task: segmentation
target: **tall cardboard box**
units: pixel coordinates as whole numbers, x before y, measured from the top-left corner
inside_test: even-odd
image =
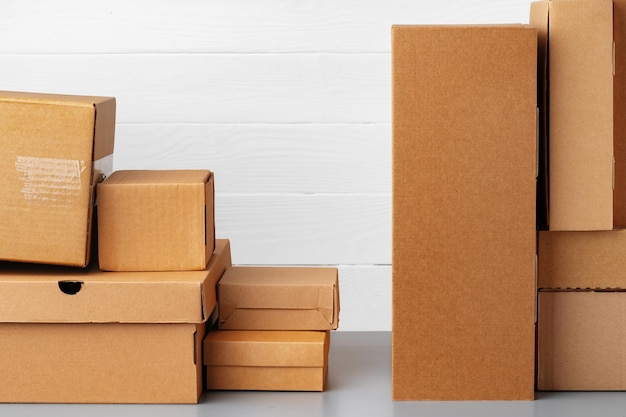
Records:
[[[626,224],[626,207],[621,202],[626,194],[626,175],[623,167],[626,163],[626,150],[621,149],[620,137],[625,135],[620,121],[616,122],[618,135],[614,136],[614,96],[613,73],[615,68],[613,60],[613,2],[609,0],[550,0],[532,3],[530,23],[538,28],[541,54],[539,70],[540,102],[543,136],[540,148],[546,151],[545,205],[539,208],[544,214],[545,219],[542,226],[551,230],[610,230],[617,226]],[[615,89],[616,101],[620,107],[622,92]],[[614,181],[614,157],[616,176]],[[614,214],[614,198],[616,210]]]
[[[116,102],[114,98],[41,94],[13,92],[0,92],[0,187],[2,194],[0,205],[0,260],[85,267],[90,261],[95,185],[111,173],[114,141]]]
[[[214,249],[215,241],[214,198],[214,174],[207,170],[124,170],[115,172],[98,186],[98,248],[100,269],[111,271],[164,271],[205,269]]]
[[[328,357],[330,338],[330,331],[219,331],[208,332],[204,342],[204,362],[206,366],[206,389],[211,390],[252,390],[275,391],[324,391],[328,366]]]
[[[202,342],[207,320],[216,306],[216,283],[231,262],[229,241],[218,240],[216,251],[206,270],[166,272],[102,272],[94,264],[87,269],[6,263],[0,263],[0,373],[4,382],[0,387],[0,402],[59,403],[196,403],[203,388]]]
[[[626,391],[626,361],[624,361],[624,341],[626,337],[626,329],[623,318],[626,314],[626,295],[625,291],[596,291],[584,290],[558,291],[545,290],[539,291],[538,306],[537,389],[541,390],[556,391]]]
[[[394,400],[530,400],[534,398],[535,321],[536,185],[536,96],[537,30],[527,25],[493,25],[489,26],[393,26],[392,31],[393,127],[392,384]]]

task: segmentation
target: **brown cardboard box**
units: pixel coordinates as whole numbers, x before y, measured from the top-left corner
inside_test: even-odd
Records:
[[[214,176],[209,170],[168,170],[156,171],[132,170],[115,172],[98,186],[99,267],[104,270],[115,271],[145,271],[200,270],[205,268],[214,248],[215,233],[214,218]]]
[[[328,365],[328,357],[330,338],[328,331],[223,331],[208,332],[204,342],[204,362],[206,366],[206,388],[210,390],[260,390],[283,391],[324,391]]]
[[[305,267],[239,267],[228,268],[218,285],[219,328],[226,330],[331,330],[338,328],[339,316],[339,303],[338,272],[336,268]]]
[[[622,222],[626,213],[616,214],[614,222],[613,204],[614,196],[613,183],[614,146],[613,125],[613,4],[611,0],[551,0],[531,4],[531,23],[538,28],[540,41],[548,43],[540,46],[539,50],[547,54],[544,65],[540,69],[540,86],[547,91],[539,96],[546,100],[540,104],[545,125],[548,159],[548,195],[547,222],[550,230],[611,230],[616,222]],[[626,193],[626,182],[615,182],[615,197]],[[624,161],[616,160],[616,169]]]
[[[207,320],[216,304],[216,282],[231,262],[229,241],[218,240],[217,248],[207,270],[178,272],[101,272],[94,266],[84,270],[36,265],[0,263],[0,366],[4,383],[0,385],[0,402],[73,403],[196,403],[202,390],[202,344]]]
[[[95,184],[111,172],[114,141],[116,103],[114,98],[39,94],[12,92],[0,92],[0,137],[2,141],[0,156],[0,187],[2,194],[0,205],[0,259],[4,260],[85,267],[89,263]]]
[[[538,267],[537,282],[539,288],[553,289],[600,288],[626,289],[626,230],[603,231],[574,232],[560,231],[541,231],[538,235]]]
[[[392,30],[393,126],[392,379],[394,400],[517,400],[534,398],[536,209],[536,80],[537,34],[535,28],[525,25],[495,25],[491,26],[394,26]]]
[[[538,343],[538,365],[537,386],[539,390],[574,390],[593,391],[626,390],[626,364],[623,359],[624,340],[626,339],[626,328],[622,319],[626,314],[626,292],[580,291],[539,291]]]

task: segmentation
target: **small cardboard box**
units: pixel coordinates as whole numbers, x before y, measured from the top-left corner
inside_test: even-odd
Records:
[[[0,189],[2,193],[0,204],[0,260],[85,267],[89,262],[91,256],[92,224],[95,185],[111,172],[114,142],[116,102],[114,98],[41,94],[1,91],[0,96]]]
[[[614,155],[613,14],[613,2],[609,0],[571,0],[567,1],[549,0],[531,4],[531,23],[539,29],[540,51],[540,103],[543,132],[540,149],[544,149],[547,154],[545,158],[548,165],[545,169],[547,182],[544,187],[548,207],[539,207],[545,218],[543,226],[553,230],[611,230],[617,222],[623,222],[626,212],[614,215]],[[626,194],[626,182],[622,183],[615,181],[615,197]],[[626,162],[626,156],[615,155],[615,167]]]
[[[218,240],[217,248],[207,270],[178,272],[101,272],[94,266],[84,269],[18,264],[0,263],[0,367],[4,383],[0,385],[0,402],[61,403],[196,403],[202,390],[202,344],[207,320],[216,304],[216,282],[231,262],[229,241]]]
[[[398,400],[528,400],[534,399],[536,211],[536,91],[537,31],[528,25],[464,26],[396,26],[392,27],[393,135],[392,368],[393,399]]]
[[[239,266],[228,269],[218,284],[219,328],[226,330],[332,330],[338,328],[339,316],[339,301],[338,272],[336,268],[302,267],[249,267]]]
[[[211,390],[259,390],[282,391],[324,391],[328,365],[328,357],[330,338],[328,331],[226,331],[219,330],[207,334],[204,343],[204,362],[206,366],[206,389]]]
[[[538,269],[537,280],[538,288],[553,289],[589,289],[603,288],[626,289],[626,229],[609,231],[540,231],[538,235]]]
[[[127,170],[115,172],[98,186],[98,239],[99,265],[102,270],[115,271],[146,271],[201,270],[205,268],[214,248],[215,233],[214,218],[214,185],[213,174],[207,170]]]
[[[557,391],[626,391],[626,363],[624,359],[624,340],[626,340],[626,329],[623,318],[626,314],[626,293],[605,291],[539,291],[538,329],[537,390]]]

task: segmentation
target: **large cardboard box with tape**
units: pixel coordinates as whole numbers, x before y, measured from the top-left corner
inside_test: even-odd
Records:
[[[113,98],[22,93],[16,92],[0,92],[0,188],[2,192],[0,203],[0,260],[85,267],[89,262],[91,250],[95,185],[111,172],[114,140],[116,102]]]

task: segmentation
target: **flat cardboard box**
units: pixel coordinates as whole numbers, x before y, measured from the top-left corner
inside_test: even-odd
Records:
[[[392,31],[393,127],[392,376],[393,400],[529,400],[534,399],[536,210],[536,81],[537,33],[535,28],[525,25],[464,26],[393,26]]]
[[[591,291],[539,291],[538,345],[538,360],[537,389],[545,391],[626,391],[626,363],[623,359],[626,330],[623,319],[626,314],[626,292]]]
[[[111,271],[155,271],[200,270],[205,269],[213,251],[215,238],[214,205],[214,176],[209,170],[126,170],[115,172],[98,186],[98,239],[99,265],[101,269]]]
[[[0,136],[3,140],[0,155],[0,187],[2,194],[0,205],[0,260],[85,267],[91,259],[92,223],[95,184],[111,173],[114,142],[116,102],[115,98],[42,94],[0,91]]]
[[[337,329],[339,320],[339,299],[338,272],[336,268],[314,267],[301,267],[235,266],[227,270],[218,285],[219,328],[226,330],[332,330]]]
[[[599,289],[603,288],[626,289],[626,229],[609,231],[590,231],[586,232],[560,231],[539,231],[538,236],[538,271],[537,278],[538,288],[551,289],[573,289],[582,288]]]
[[[229,240],[218,240],[216,251],[207,270],[177,272],[103,272],[92,266],[86,269],[22,264],[0,263],[0,367],[4,381],[11,381],[0,385],[0,402],[59,403],[196,403],[203,388],[201,352],[206,323],[216,305],[216,282],[231,263]]]
[[[540,87],[545,91],[539,97],[545,99],[540,103],[541,115],[547,136],[541,139],[542,143],[547,140],[547,207],[539,208],[547,213],[546,226],[551,230],[611,230],[617,222],[623,222],[626,212],[614,215],[614,150],[613,19],[613,2],[609,0],[551,0],[532,3],[530,22],[539,29],[540,50],[544,55],[540,60]],[[626,193],[626,183],[615,181],[615,198]],[[616,159],[615,167],[626,161]]]
[[[328,331],[217,331],[208,333],[204,341],[204,362],[206,366],[206,390],[258,390],[281,391],[324,391],[328,365],[328,357],[330,338]]]

